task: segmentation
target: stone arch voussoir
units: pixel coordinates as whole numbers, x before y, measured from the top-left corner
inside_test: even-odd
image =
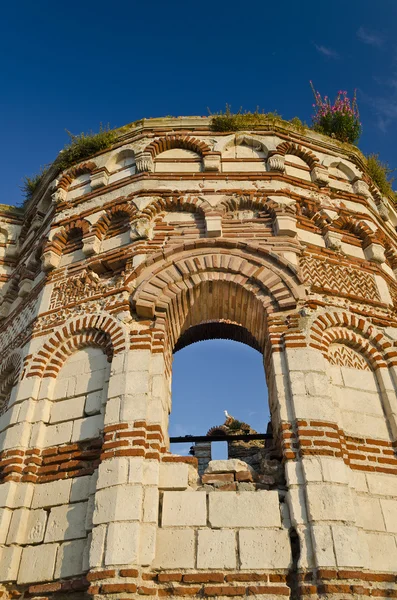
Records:
[[[274,154],[279,154],[283,156],[290,154],[294,155],[300,158],[312,169],[320,163],[319,158],[311,151],[306,149],[299,145],[289,142],[285,141],[278,145]]]
[[[321,315],[314,321],[311,328],[309,345],[321,351],[325,358],[327,359],[330,345],[334,343],[341,343],[351,347],[363,355],[368,361],[374,370],[382,367],[391,366],[397,363],[395,356],[397,354],[394,344],[390,341],[368,321],[356,315],[345,312],[329,312]]]
[[[95,163],[92,161],[87,162],[71,168],[62,176],[58,184],[57,189],[62,189],[66,191],[69,189],[73,180],[79,176],[87,173],[91,173],[97,168]]]
[[[205,142],[191,136],[183,135],[168,135],[157,139],[152,142],[145,148],[145,152],[150,153],[153,159],[158,155],[164,151],[176,148],[180,148],[193,151],[202,156],[204,156],[211,152],[211,148]]]
[[[94,314],[76,317],[68,321],[51,335],[34,357],[28,370],[27,377],[37,376],[42,377],[56,377],[68,356],[78,350],[88,346],[102,347],[110,362],[115,354],[119,353],[126,349],[128,337],[125,329],[119,321],[107,313]]]

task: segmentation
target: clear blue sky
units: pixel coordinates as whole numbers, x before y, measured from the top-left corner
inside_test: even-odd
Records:
[[[17,204],[21,199],[19,187],[24,175],[34,175],[42,166],[52,161],[67,141],[66,128],[74,133],[98,129],[100,122],[117,127],[140,118],[169,115],[208,115],[207,106],[213,113],[230,104],[233,108],[276,110],[287,119],[296,115],[310,123],[313,101],[309,84],[310,78],[323,94],[333,95],[338,89],[357,90],[364,131],[359,144],[364,153],[377,152],[393,166],[397,166],[397,0],[336,0],[332,2],[285,0],[281,2],[254,0],[244,3],[233,0],[192,2],[177,0],[142,2],[120,0],[116,3],[100,0],[73,0],[65,3],[43,0],[16,0],[2,5],[0,28],[1,177],[0,182],[0,203]],[[241,418],[247,418],[239,409],[253,393],[250,387],[245,395],[233,387],[227,391],[219,390],[219,405],[209,423],[220,422],[223,408]],[[234,374],[248,356],[243,347],[226,343],[228,349],[243,348],[223,363],[223,372]],[[180,352],[181,358],[193,350],[213,364],[214,360],[226,356],[226,350],[205,351],[206,343]],[[207,413],[213,404],[207,400],[197,415]],[[196,423],[200,433],[208,425],[198,417]],[[185,378],[190,381],[196,369],[189,369]],[[181,419],[174,422],[185,427]]]

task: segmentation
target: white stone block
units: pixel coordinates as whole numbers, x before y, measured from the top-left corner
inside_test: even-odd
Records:
[[[366,479],[366,474],[362,472],[354,470],[350,470],[350,485],[358,492],[368,492],[367,480]]]
[[[127,422],[142,419],[146,419],[148,403],[149,401],[147,394],[126,394],[123,398],[120,408],[120,420],[123,422]]]
[[[70,442],[72,433],[72,422],[65,422],[46,427],[46,433],[45,437],[44,446],[47,447],[53,446]]]
[[[12,546],[7,547],[3,546],[4,547],[0,547],[0,582],[4,583],[8,581],[15,581],[17,577],[21,559],[22,547]]]
[[[397,497],[397,479],[395,475],[381,474],[367,473],[366,476],[368,484],[369,492],[372,494],[386,496],[390,495],[391,496]]]
[[[158,461],[150,460],[143,460],[143,481],[145,485],[157,485],[159,480],[159,465]]]
[[[82,477],[78,477],[72,480],[71,493],[70,498],[70,502],[80,502],[85,500],[88,498],[90,491],[91,476],[84,476]]]
[[[159,489],[180,490],[185,490],[188,486],[188,465],[184,463],[160,463],[159,478]]]
[[[113,521],[137,521],[141,520],[142,514],[142,505],[143,493],[142,486],[138,485],[126,485],[124,486],[116,486],[99,490],[95,496],[95,510],[93,518],[94,525],[102,523],[109,523]]]
[[[188,492],[168,491],[163,494],[162,527],[185,526],[205,526],[207,523],[206,492]]]
[[[127,361],[126,368],[129,373],[144,371],[148,372],[150,368],[151,364],[151,360],[152,354],[150,350],[144,350],[130,350],[127,354]]]
[[[155,557],[156,542],[157,526],[154,524],[143,523],[140,530],[139,553],[139,564],[143,566],[149,566],[153,561]]]
[[[293,401],[296,417],[301,419],[320,420],[334,422],[338,421],[338,415],[330,397],[303,396],[292,394],[293,398]]]
[[[354,568],[359,568],[364,566],[361,550],[360,538],[356,527],[350,527],[346,525],[335,525],[331,526],[334,545],[337,567]]]
[[[157,533],[156,550],[156,556],[151,568],[164,569],[193,569],[195,566],[195,533],[193,529],[158,529]]]
[[[86,538],[61,544],[58,550],[55,569],[55,579],[64,578],[78,575],[83,572],[83,558],[87,542]]]
[[[128,483],[142,483],[144,480],[144,470],[146,466],[147,460],[140,457],[133,457],[128,460],[129,467],[128,470]],[[153,484],[153,485],[157,484],[157,478]],[[145,481],[144,483],[150,484],[150,482]],[[156,462],[158,466],[158,462],[156,461]]]
[[[94,527],[91,534],[91,541],[89,549],[89,567],[92,568],[102,566],[103,559],[105,547],[105,542],[107,530],[107,525],[99,525]]]
[[[368,549],[368,554],[367,563],[364,567],[373,571],[389,572],[396,573],[397,555],[396,538],[392,535],[377,533],[365,533],[365,537]]]
[[[84,410],[85,414],[90,416],[100,412],[102,403],[102,391],[92,392],[87,394],[85,404]]]
[[[377,498],[373,498],[369,496],[362,496],[356,495],[355,507],[357,518],[357,525],[365,530],[376,531],[385,531],[385,524],[381,508],[380,500]]]
[[[397,499],[381,499],[380,502],[386,526],[386,530],[389,532],[397,533]]]
[[[27,508],[31,507],[34,488],[35,487],[32,483],[14,482],[5,482],[0,485],[0,507],[17,508],[25,507]]]
[[[236,547],[237,543],[235,531],[230,529],[218,530],[203,529],[198,531],[198,542],[197,569],[232,569],[236,568]]]
[[[129,466],[128,459],[125,457],[116,457],[104,461],[99,465],[98,476],[97,489],[100,489],[127,483]]]
[[[85,528],[87,531],[91,531],[93,527],[93,516],[95,508],[95,495],[90,495],[88,501],[87,506],[87,510],[85,522]]]
[[[302,467],[305,477],[306,482],[321,482],[323,478],[322,479],[322,474],[321,463],[318,457],[311,458],[304,458],[302,461]]]
[[[289,489],[286,495],[286,501],[288,505],[291,521],[294,526],[297,527],[301,525],[307,524],[308,520],[306,508],[306,503],[305,492],[303,487],[294,487]]]
[[[327,525],[312,525],[312,535],[314,554],[317,567],[332,567],[336,566],[336,561],[333,544],[333,540],[331,532],[331,528]]]
[[[4,508],[0,508],[0,544],[4,544],[6,541],[10,523],[13,513],[11,510]]]
[[[286,569],[290,567],[291,555],[290,544],[287,530],[275,530],[271,529],[265,530],[243,529],[238,532],[239,539],[240,559],[241,569]]]
[[[125,393],[134,395],[139,394],[144,394],[149,393],[150,383],[150,375],[148,371],[136,371],[130,376],[126,378],[125,385]]]
[[[42,542],[44,538],[44,534],[47,521],[47,512],[41,509],[31,510],[24,508],[13,511],[12,519],[7,538],[7,544],[36,544]]]
[[[32,508],[44,508],[52,506],[67,504],[69,501],[71,490],[72,480],[59,480],[53,482],[45,483],[35,486],[32,504]]]
[[[87,533],[85,527],[85,521],[87,509],[87,501],[70,505],[61,506],[52,508],[49,517],[45,537],[45,543],[56,541],[60,541],[86,537]]]
[[[144,489],[143,514],[143,521],[146,523],[158,523],[159,501],[159,492],[157,486],[145,486]]]
[[[237,459],[229,459],[227,460],[214,460],[210,461],[207,467],[205,472],[209,474],[216,473],[235,472],[248,471],[246,470],[252,471],[252,467],[245,462],[241,460]]]
[[[56,423],[69,420],[76,419],[83,417],[84,413],[85,396],[81,396],[73,398],[55,402],[52,405],[50,420],[51,423]]]
[[[341,459],[329,457],[324,456],[319,459],[321,465],[322,473],[323,478],[324,482],[347,484],[351,481],[351,469],[345,465],[345,464]]]
[[[122,523],[110,523],[108,529],[105,553],[105,566],[124,564],[136,564],[138,560],[139,544],[140,524],[136,522],[126,522]]]
[[[326,373],[327,365],[321,352],[313,349],[297,348],[287,348],[285,352],[287,359],[289,371],[310,371]]]
[[[19,572],[18,573],[18,583],[22,584],[52,581],[54,572],[56,556],[58,548],[58,544],[44,544],[40,546],[40,552],[36,546],[28,546],[23,549]]]
[[[377,392],[378,390],[374,373],[371,371],[360,370],[346,367],[341,367],[341,371],[345,386],[363,391],[370,391]]]
[[[120,422],[120,417],[121,397],[115,397],[107,400],[105,409],[104,424],[105,426]]]
[[[306,392],[311,396],[329,396],[329,380],[327,375],[317,372],[308,372],[304,374]]]
[[[14,448],[27,447],[28,445],[31,432],[31,424],[27,422],[18,423],[8,428],[0,434],[0,447],[4,450]]]
[[[352,500],[348,486],[341,486],[322,484],[315,484],[307,486],[308,510],[308,515],[311,521],[346,521],[355,522],[355,515]]]
[[[71,438],[71,442],[81,441],[99,437],[103,428],[104,424],[103,415],[95,415],[97,416],[88,417],[74,421],[73,426],[73,430]]]
[[[230,492],[219,494],[209,494],[209,521],[212,527],[281,527],[281,522],[279,504],[278,491],[270,491],[246,492]]]

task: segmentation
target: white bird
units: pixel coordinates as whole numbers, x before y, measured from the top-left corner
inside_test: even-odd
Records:
[[[232,418],[231,415],[229,415],[227,410],[224,410],[224,415],[225,413],[226,418]]]

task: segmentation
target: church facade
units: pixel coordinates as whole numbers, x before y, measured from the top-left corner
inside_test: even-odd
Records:
[[[375,186],[358,151],[308,130],[300,132],[282,122],[246,132],[216,133],[207,118],[183,117],[144,120],[120,130],[113,146],[58,174],[53,166],[23,211],[0,204],[0,590],[5,598],[59,598],[66,594],[76,598],[199,597],[366,597],[393,598],[397,596],[397,209]],[[255,459],[246,448],[243,458],[235,441],[233,458],[220,464],[207,460],[198,472],[199,456],[178,456],[169,451],[168,419],[171,409],[172,353],[192,343],[211,338],[226,338],[246,343],[262,354],[269,395],[273,441]]]

